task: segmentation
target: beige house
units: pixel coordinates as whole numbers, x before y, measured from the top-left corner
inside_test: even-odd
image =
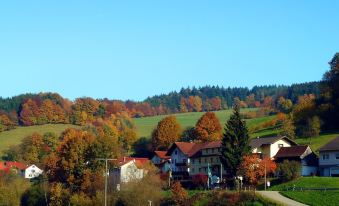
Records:
[[[285,147],[289,147],[297,145],[294,141],[285,136],[275,136],[273,137],[268,137],[258,138],[260,137],[255,138],[250,141],[250,145],[252,150],[252,153],[256,153],[260,155],[262,157],[268,157],[272,158],[276,155],[280,148]]]

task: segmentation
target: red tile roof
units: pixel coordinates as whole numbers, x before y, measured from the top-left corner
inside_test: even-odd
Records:
[[[166,154],[167,156],[171,156],[170,155],[177,146],[180,150],[181,151],[189,157],[191,157],[193,156],[203,149],[213,148],[217,148],[221,147],[221,141],[214,141],[212,142],[207,142],[203,143],[199,142],[198,143],[188,142],[176,142],[171,146]]]
[[[159,158],[167,160],[168,159],[170,159],[170,156],[166,156],[167,151],[155,151],[155,153]]]
[[[293,157],[300,157],[304,154],[308,147],[307,145],[301,145],[299,146],[283,147],[279,149],[279,150],[275,156],[275,158]]]
[[[150,163],[150,160],[147,158],[130,157],[129,157],[122,157],[118,159],[118,162],[119,166],[122,166],[129,162],[134,160],[136,164],[138,167],[142,167]]]

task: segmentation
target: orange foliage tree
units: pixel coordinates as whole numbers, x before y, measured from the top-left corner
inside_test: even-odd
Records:
[[[173,201],[177,204],[175,205],[185,205],[185,202],[188,198],[188,194],[186,190],[182,187],[179,181],[175,181],[177,182],[174,182],[171,188],[172,196]]]
[[[243,157],[243,160],[241,165],[240,166],[239,174],[244,176],[245,178],[249,183],[254,185],[258,183],[259,179],[263,177],[265,173],[265,169],[267,174],[267,175],[273,173],[276,169],[277,167],[275,163],[270,158],[266,157],[263,159],[261,159],[257,156],[259,155],[251,154]]]
[[[195,128],[196,136],[197,134],[197,139],[203,141],[203,142],[212,141],[216,141],[221,139],[221,132],[222,128],[220,123],[218,119],[215,114],[216,113],[211,112],[207,112],[200,118],[196,124]]]
[[[153,130],[152,135],[152,144],[154,149],[166,149],[173,143],[179,139],[181,135],[181,129],[180,125],[177,121],[175,116],[168,116],[163,119],[158,123],[157,127]]]

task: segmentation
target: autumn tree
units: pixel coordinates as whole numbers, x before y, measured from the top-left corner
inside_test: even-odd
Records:
[[[296,137],[295,132],[296,129],[294,125],[293,118],[290,116],[292,115],[288,115],[283,121],[281,127],[282,130],[280,134],[284,136],[286,136],[292,139],[294,139]]]
[[[72,122],[73,124],[82,125],[83,125],[94,120],[94,116],[97,111],[98,111],[99,107],[99,102],[91,98],[77,98],[75,102],[72,107],[72,117],[71,115]]]
[[[224,167],[228,169],[228,174],[232,177],[236,175],[238,169],[243,160],[242,157],[250,152],[249,141],[248,128],[247,130],[246,123],[241,118],[239,105],[235,104],[233,111],[233,113],[230,118],[226,123],[225,127],[225,131],[223,135],[221,149],[221,160]]]
[[[200,118],[196,124],[195,128],[195,132],[198,140],[200,140],[204,142],[211,141],[216,141],[221,139],[221,125],[218,118],[216,117],[215,113],[211,112],[207,112]]]
[[[153,130],[152,135],[152,140],[153,148],[157,150],[160,149],[166,149],[173,143],[179,139],[181,135],[181,128],[178,122],[177,121],[175,116],[168,116],[163,119],[158,123],[157,127]]]
[[[290,99],[286,99],[283,97],[279,97],[277,104],[277,107],[281,112],[288,113],[292,110],[293,104],[291,100]]]
[[[4,114],[0,114],[0,132],[12,129],[14,129],[16,125],[8,116]]]
[[[25,126],[29,126],[36,125],[40,123],[39,120],[40,112],[39,108],[37,104],[34,100],[30,99],[29,99],[24,103],[22,104],[20,114],[20,122]]]
[[[188,198],[188,194],[186,190],[182,187],[179,181],[177,181],[173,183],[171,189],[172,194],[172,198],[176,205],[182,206],[180,205],[185,205],[185,202]]]
[[[72,188],[72,191],[76,191],[80,189],[88,189],[82,184],[85,184],[84,178],[86,173],[93,164],[93,158],[95,158],[93,148],[93,144],[95,141],[95,136],[89,132],[75,129],[67,129],[62,135],[62,139],[54,156],[56,157],[55,162],[54,160],[55,165],[51,164],[47,165],[46,170],[55,175],[50,177],[53,181],[53,178],[57,182],[63,183],[67,185],[67,187]]]
[[[256,185],[260,179],[261,178],[265,175],[265,169],[267,174],[267,175],[272,173],[276,170],[277,166],[276,165],[271,159],[267,157],[263,159],[260,159],[258,155],[252,154],[248,155],[245,155],[241,164],[239,168],[240,168],[239,173],[240,174],[244,176],[246,181],[253,185]]]

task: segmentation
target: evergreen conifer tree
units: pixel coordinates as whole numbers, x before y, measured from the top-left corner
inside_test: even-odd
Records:
[[[233,110],[233,113],[230,118],[226,123],[225,130],[223,136],[221,150],[221,160],[224,167],[227,171],[229,176],[235,177],[238,169],[238,168],[242,162],[244,155],[250,153],[249,140],[248,130],[245,122],[241,118],[239,105],[236,103]]]

